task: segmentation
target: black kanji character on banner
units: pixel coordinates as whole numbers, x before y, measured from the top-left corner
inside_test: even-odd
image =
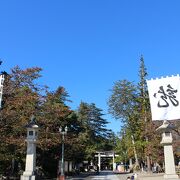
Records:
[[[171,87],[170,83],[168,86],[167,84],[167,88],[166,93],[163,86],[160,86],[159,89],[158,93],[162,96],[159,97],[164,101],[164,104],[162,104],[159,100],[157,106],[161,108],[162,107],[168,107],[169,105],[168,99],[169,101],[170,99],[170,103],[171,102],[173,106],[177,106],[179,105],[179,101],[177,100],[175,95],[173,94],[177,93],[177,90],[175,90]],[[155,99],[157,95],[157,94],[156,92],[154,95]]]

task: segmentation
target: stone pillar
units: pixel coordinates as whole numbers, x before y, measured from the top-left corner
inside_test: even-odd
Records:
[[[99,171],[101,171],[101,155],[99,151],[98,156],[98,161]]]
[[[130,172],[133,172],[133,167],[132,158],[129,159],[129,164]]]
[[[117,170],[116,169],[115,157],[115,153],[113,151],[113,171]]]
[[[69,172],[72,172],[72,161],[70,161],[69,164]]]
[[[27,138],[26,140],[27,144],[27,148],[26,161],[25,170],[22,176],[21,175],[21,180],[35,180],[36,161],[36,143],[37,137],[38,125],[36,125],[35,121],[34,116],[32,116],[31,121],[27,126],[26,124],[27,130]]]
[[[164,121],[162,125],[156,130],[162,133],[162,139],[161,143],[164,147],[164,151],[165,167],[165,172],[164,179],[169,180],[174,180],[179,179],[178,175],[176,174],[175,167],[174,157],[173,153],[172,142],[172,136],[171,129],[173,129],[173,126],[170,125],[168,121]]]
[[[68,172],[68,161],[65,161],[64,166],[64,171],[67,172]]]
[[[28,140],[27,145],[27,150],[26,161],[25,170],[22,177],[21,176],[21,180],[35,180],[35,176],[34,174],[36,167],[36,144],[32,143],[34,142],[29,142]]]

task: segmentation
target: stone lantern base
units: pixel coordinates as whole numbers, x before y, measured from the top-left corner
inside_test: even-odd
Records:
[[[24,175],[22,175],[21,178],[21,180],[35,180],[35,175],[30,176]]]
[[[172,174],[165,174],[164,177],[165,180],[175,180],[179,179],[179,176],[175,174],[170,175]]]
[[[35,176],[32,172],[26,171],[22,174],[24,175],[21,175],[21,180],[35,180]]]

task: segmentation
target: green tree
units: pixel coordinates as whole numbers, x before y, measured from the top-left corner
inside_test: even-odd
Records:
[[[147,75],[147,71],[145,66],[143,57],[141,56],[140,60],[139,79],[140,79],[137,85],[133,83],[126,80],[118,81],[114,84],[111,95],[108,102],[109,108],[109,112],[117,119],[121,120],[123,123],[123,127],[126,132],[129,139],[132,138],[132,144],[134,144],[134,152],[136,151],[140,161],[144,161],[146,156],[148,160],[148,167],[150,170],[150,157],[159,148],[153,139],[156,135],[156,139],[158,139],[158,135],[155,131],[156,126],[152,123],[151,118],[149,101],[147,88],[146,81]]]
[[[112,150],[113,143],[112,142],[114,137],[112,131],[107,129],[106,125],[108,124],[107,120],[102,117],[105,114],[103,114],[101,109],[96,107],[94,103],[89,104],[84,102],[81,102],[81,103],[78,110],[78,119],[81,123],[83,128],[81,132],[79,137],[80,137],[82,144],[84,144],[85,148],[85,152],[86,156],[85,158],[89,160],[89,161],[93,159],[94,153],[99,150]]]
[[[119,119],[120,120],[124,123],[128,123],[128,120],[130,116],[134,113],[134,108],[137,104],[136,97],[137,99],[137,86],[132,82],[125,80],[120,80],[116,82],[115,82],[111,91],[111,95],[108,101],[109,111],[110,115],[111,113],[115,119]]]
[[[64,87],[58,87],[56,91],[52,92],[47,92],[44,98],[43,102],[41,106],[41,110],[42,110],[40,114],[39,121],[41,125],[41,129],[39,139],[39,164],[43,165],[43,169],[47,172],[52,176],[56,176],[58,164],[58,161],[61,160],[61,153],[62,155],[61,149],[62,137],[59,131],[59,127],[65,128],[66,125],[68,129],[67,135],[66,133],[65,138],[65,160],[67,161],[80,162],[83,156],[83,146],[80,141],[78,136],[81,130],[81,125],[78,120],[75,112],[70,109],[71,108],[65,104],[69,101],[69,96]],[[44,163],[47,162],[49,163]]]
[[[142,143],[140,144],[143,144],[147,147],[143,147],[143,152],[145,148],[149,150],[149,145],[148,147],[149,142],[148,137],[148,125],[150,122],[150,120],[148,114],[150,107],[149,109],[149,104],[148,93],[146,80],[147,76],[147,71],[144,63],[144,59],[142,55],[140,59],[140,63],[139,78],[140,80],[138,84],[139,94],[139,115],[141,123],[141,139]],[[145,151],[145,153],[147,161],[147,168],[149,172],[151,168],[149,153],[149,151]]]
[[[158,141],[160,142],[160,138],[158,133],[156,133],[156,128],[157,128],[156,124],[153,124],[151,117],[150,105],[147,86],[146,80],[147,78],[147,69],[146,69],[143,56],[141,56],[140,60],[139,79],[140,79],[138,84],[139,96],[139,119],[141,122],[141,138],[142,144],[146,145],[143,147],[144,155],[144,159],[146,156],[148,172],[151,168],[150,159],[155,158],[153,159],[157,159],[157,156],[153,157],[155,153],[156,155],[157,153],[158,157],[161,157],[160,161],[162,161],[162,153],[163,155],[162,149],[159,144]]]
[[[136,133],[140,133],[138,132],[139,128],[138,113],[139,109],[138,108],[138,103],[137,98],[138,100],[137,86],[132,82],[130,82],[126,80],[121,80],[123,81],[119,81],[115,82],[115,83],[112,90],[111,91],[111,95],[108,102],[109,108],[109,113],[111,114],[117,119],[121,120],[124,126],[128,127],[131,131],[132,135],[136,136],[135,135]]]

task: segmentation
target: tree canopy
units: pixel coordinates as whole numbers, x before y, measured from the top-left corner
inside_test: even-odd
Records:
[[[117,150],[118,152],[123,149],[124,153],[127,152],[128,157],[138,160],[140,164],[145,162],[150,170],[150,165],[155,162],[163,163],[163,150],[160,144],[160,134],[156,133],[156,129],[160,124],[157,122],[152,122],[151,117],[151,113],[148,92],[147,88],[146,79],[148,74],[145,65],[143,56],[141,56],[140,61],[140,66],[138,75],[139,77],[139,81],[135,83],[136,82],[131,82],[125,79],[123,80],[119,80],[115,82],[112,88],[110,96],[108,102],[109,109],[109,113],[113,115],[116,119],[122,121],[123,125],[120,133],[122,138],[120,138],[120,143],[118,143]],[[131,152],[137,156],[133,158]],[[122,158],[124,157],[122,152],[121,154]],[[124,142],[127,142],[125,147]]]
[[[64,128],[66,125],[68,128],[68,132],[65,138],[65,160],[77,163],[92,159],[95,151],[101,148],[111,149],[113,143],[111,143],[113,135],[112,131],[107,129],[107,120],[103,118],[103,114],[101,109],[96,107],[94,103],[89,104],[87,103],[80,103],[78,111],[71,109],[67,104],[67,102],[71,102],[69,94],[64,87],[60,86],[54,91],[50,91],[47,85],[42,85],[38,84],[42,69],[38,67],[27,68],[23,70],[18,66],[12,68],[10,73],[5,75],[3,94],[2,108],[0,112],[1,117],[0,126],[0,171],[5,172],[8,167],[11,167],[11,174],[18,172],[19,169],[11,166],[15,166],[13,162],[17,162],[19,164],[18,168],[24,169],[26,149],[26,145],[25,140],[27,131],[25,125],[30,121],[30,117],[34,115],[40,128],[39,133],[39,137],[37,147],[37,165],[42,167],[46,173],[52,177],[56,177],[59,159],[61,159],[61,148],[62,138],[59,131],[60,127]]]

